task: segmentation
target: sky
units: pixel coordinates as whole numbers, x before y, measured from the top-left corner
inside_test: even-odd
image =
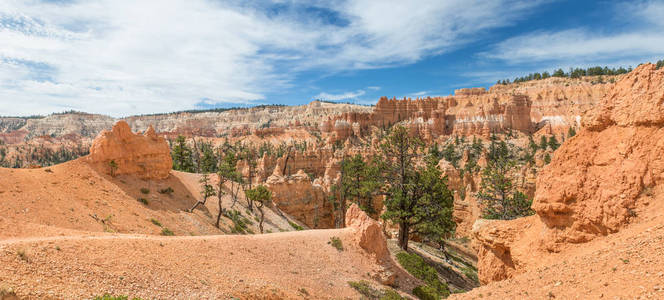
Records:
[[[0,115],[25,116],[73,110],[110,115],[115,117],[196,109],[239,107],[266,104],[300,105],[316,99],[371,105],[382,96],[399,97],[449,96],[456,88],[490,86],[498,80],[562,68],[595,66],[626,67],[664,59],[664,1],[502,0],[484,1],[462,0],[376,0],[336,1],[148,0],[0,0]]]

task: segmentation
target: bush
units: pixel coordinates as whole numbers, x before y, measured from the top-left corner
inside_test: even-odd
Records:
[[[150,204],[149,203],[147,199],[143,198],[138,198],[137,200],[142,203],[146,205]]]
[[[305,229],[301,226],[289,220],[288,221],[289,225],[295,229],[295,230],[300,231]]]
[[[437,300],[441,298],[441,296],[436,290],[436,289],[427,285],[423,285],[425,286],[419,286],[413,289],[413,294],[419,298],[419,299],[426,300]]]
[[[369,282],[363,280],[358,282],[349,281],[348,283],[351,287],[359,292],[363,296],[362,299],[383,300],[402,300],[407,299],[402,297],[397,293],[393,290],[388,289],[382,291],[375,288],[371,286]]]
[[[162,227],[162,224],[157,220],[153,218],[149,220],[153,223],[153,224],[157,226]]]
[[[401,251],[396,255],[399,262],[409,273],[417,278],[422,280],[427,283],[427,286],[435,290],[437,294],[443,297],[449,296],[450,292],[447,284],[442,282],[439,280],[437,271],[426,263],[423,258],[413,253],[402,252]]]
[[[330,244],[339,251],[343,251],[344,250],[342,242],[340,238],[335,236],[331,237],[329,242],[327,243]]]
[[[167,228],[163,228],[161,234],[161,235],[166,236],[174,236],[174,233],[170,230]]]
[[[159,192],[159,193],[164,194],[172,195],[171,194],[175,191],[170,187],[169,187],[165,189],[161,189]]]
[[[472,280],[477,283],[479,283],[479,279],[476,271],[475,271],[470,268],[467,267],[463,269],[463,272],[466,277]]]
[[[141,188],[140,191],[142,194],[149,194],[150,192],[151,191],[147,188]]]

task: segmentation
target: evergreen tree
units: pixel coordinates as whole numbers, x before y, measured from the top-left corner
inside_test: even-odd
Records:
[[[482,214],[483,218],[508,220],[523,216],[531,215],[533,212],[530,208],[531,202],[519,191],[516,188],[511,177],[516,167],[515,162],[504,141],[499,142],[501,143],[492,142],[491,148],[488,158],[488,163],[482,173],[482,178],[480,190],[477,194],[477,198],[481,201],[483,208]]]
[[[570,126],[568,130],[568,137],[570,138],[576,135],[576,131],[575,131],[574,127]]]
[[[385,204],[386,211],[381,217],[399,225],[398,244],[404,250],[408,249],[409,236],[414,233],[439,239],[453,231],[454,224],[451,220],[452,203],[453,201],[452,194],[447,188],[446,183],[436,165],[437,161],[431,155],[427,159],[426,166],[417,166],[416,161],[422,146],[421,140],[417,137],[410,136],[406,128],[402,126],[394,126],[380,147],[382,161],[383,179],[388,188]]]
[[[222,206],[222,197],[225,193],[224,188],[224,184],[229,181],[231,182],[231,192],[233,199],[233,207],[237,200],[237,195],[242,179],[236,168],[237,162],[237,157],[235,153],[232,149],[228,148],[225,154],[219,162],[217,176],[218,174],[218,181],[216,190],[218,198],[218,213],[215,225],[219,229],[222,214],[224,214],[224,210]]]
[[[202,200],[197,201],[191,209],[189,209],[189,212],[193,212],[194,209],[200,205],[205,205],[206,202],[209,197],[216,195],[216,193],[213,186],[212,186],[210,182],[209,175],[207,174],[203,174],[203,175],[199,181],[201,184],[202,190],[201,192]]]
[[[247,164],[248,169],[247,176],[246,180],[244,181],[245,185],[245,191],[251,189],[255,176],[257,165],[257,161],[258,159],[256,150],[249,147],[245,147],[242,152],[242,158]],[[247,197],[248,206],[249,210],[253,212],[253,200]],[[289,146],[284,167],[286,168],[288,166],[288,162],[290,154],[290,148]],[[286,174],[285,170],[282,171]],[[282,148],[281,144],[279,148]],[[285,145],[282,147],[286,147]]]
[[[566,77],[566,76],[563,70],[561,69],[559,69],[555,71],[552,76],[555,77]]]
[[[548,143],[546,136],[542,135],[540,141],[540,143],[539,148],[543,150],[546,150]]]
[[[173,162],[173,169],[176,170],[186,172],[194,172],[194,166],[192,156],[192,150],[187,146],[186,141],[184,137],[180,135],[176,139],[175,143],[172,149],[172,153],[171,154]]]
[[[214,152],[214,150],[211,144],[204,142],[200,144],[200,152],[201,152],[199,164],[199,171],[203,173],[213,173],[217,172],[217,158]]]
[[[554,135],[550,136],[548,143],[548,145],[551,149],[555,151],[560,145],[560,144],[557,140],[554,133]]]
[[[270,190],[263,185],[258,185],[256,188],[245,191],[245,196],[253,201],[256,205],[257,210],[258,209],[260,214],[259,225],[260,232],[263,233],[264,231],[263,225],[264,221],[264,206],[270,204],[272,195]]]
[[[358,204],[360,208],[368,213],[372,214],[376,212],[372,203],[372,199],[376,191],[380,186],[378,179],[379,172],[378,167],[374,164],[366,163],[359,153],[349,159],[344,159],[341,165],[342,173],[341,182],[342,188],[341,192],[344,193],[344,199],[349,199]]]

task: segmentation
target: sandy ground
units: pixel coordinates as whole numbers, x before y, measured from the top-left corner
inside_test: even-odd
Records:
[[[348,229],[336,230],[316,230],[246,236],[231,235],[221,236],[174,237],[108,234],[101,235],[13,238],[0,241],[0,283],[13,288],[18,296],[30,299],[82,299],[108,293],[142,297],[146,299],[223,299],[232,297],[262,299],[266,298],[355,299],[360,296],[348,286],[347,281],[370,280],[369,275],[377,267],[362,251],[347,241],[350,234]],[[346,250],[339,251],[327,243],[332,236],[342,237]]]
[[[453,295],[450,299],[664,299],[664,217],[661,213],[662,203],[649,208],[650,213],[640,221],[614,234],[599,238],[584,244],[569,245],[567,249],[560,252],[541,257],[542,263],[539,267],[510,279],[486,285],[464,294]]]

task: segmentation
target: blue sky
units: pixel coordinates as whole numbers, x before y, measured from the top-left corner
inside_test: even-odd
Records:
[[[119,116],[202,108],[243,106],[261,104],[304,104],[316,99],[372,104],[381,96],[409,97],[447,95],[457,88],[493,85],[498,79],[511,78],[532,72],[580,66],[628,66],[664,58],[664,1],[599,1],[511,0],[477,1],[462,0],[416,1],[361,0],[353,1],[285,1],[195,0],[141,1],[119,0],[74,1],[2,0],[0,4],[0,115],[30,115],[75,110]]]

